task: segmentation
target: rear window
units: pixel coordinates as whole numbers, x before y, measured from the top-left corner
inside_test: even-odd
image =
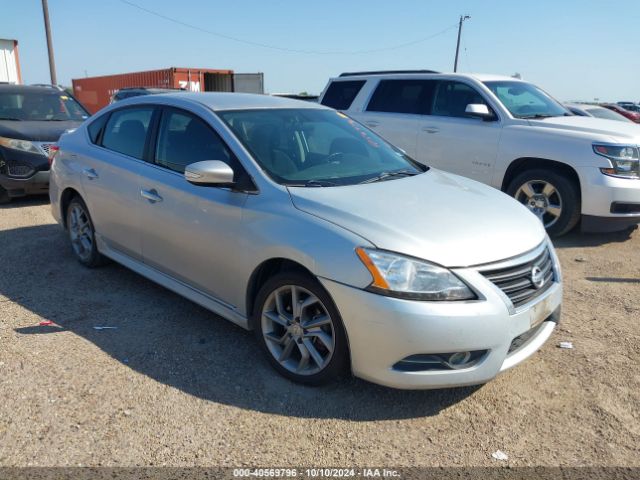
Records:
[[[106,148],[135,158],[142,159],[148,130],[153,112],[153,108],[149,107],[144,107],[140,108],[129,108],[112,112],[110,116],[104,131],[102,142],[102,146]]]
[[[428,114],[433,100],[433,95],[435,87],[435,81],[431,80],[382,80],[376,89],[366,110],[368,111],[419,114]]]
[[[356,81],[335,81],[329,86],[323,98],[321,103],[326,106],[339,110],[345,110],[349,108],[365,82],[364,80],[358,80]]]

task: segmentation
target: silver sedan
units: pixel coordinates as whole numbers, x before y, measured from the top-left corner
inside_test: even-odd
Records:
[[[73,132],[63,135],[52,166],[50,192],[53,215],[68,233],[75,256],[86,267],[96,267],[111,259],[257,334],[257,341],[276,370],[294,381],[320,384],[347,373],[395,388],[433,388],[484,383],[533,354],[549,338],[559,318],[562,291],[560,269],[553,248],[537,218],[515,200],[489,186],[420,165],[362,125],[340,113],[320,105],[269,96],[219,93],[196,94],[182,93],[130,99],[110,105]]]

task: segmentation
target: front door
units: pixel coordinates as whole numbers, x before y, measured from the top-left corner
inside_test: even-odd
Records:
[[[139,193],[142,199],[142,246],[144,262],[162,272],[214,297],[232,307],[239,281],[234,276],[243,253],[236,249],[241,231],[242,210],[248,194],[226,188],[193,185],[185,180],[183,174],[186,165],[205,160],[223,160],[232,167],[236,176],[241,175],[239,163],[214,130],[200,118],[189,112],[172,108],[164,108],[160,119],[153,157],[154,163],[147,164],[142,172]]]
[[[468,104],[487,104],[482,95],[473,87],[459,81],[438,81],[432,107],[429,115],[423,116],[418,132],[417,160],[434,167],[470,178],[487,184],[491,183],[502,128],[502,124],[496,116],[494,122],[471,117],[464,112]]]

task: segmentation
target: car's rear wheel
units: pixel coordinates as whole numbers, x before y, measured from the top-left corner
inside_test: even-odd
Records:
[[[88,210],[85,203],[79,197],[75,197],[70,202],[67,208],[66,219],[67,229],[73,252],[77,259],[84,265],[88,267],[96,267],[104,264],[106,260],[99,252],[96,244],[94,227]]]
[[[329,295],[317,280],[304,273],[294,272],[283,272],[269,279],[260,290],[256,299],[254,311],[254,324],[258,340],[264,349],[270,362],[276,370],[286,377],[300,383],[318,385],[334,380],[347,370],[349,357],[346,334],[338,311]]]
[[[579,189],[573,180],[562,174],[540,169],[531,169],[523,172],[515,177],[507,189],[507,193],[524,205],[539,218],[550,236],[559,236],[567,233],[575,227],[579,220],[581,210]]]

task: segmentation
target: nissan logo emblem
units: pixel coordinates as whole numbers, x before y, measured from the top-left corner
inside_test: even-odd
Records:
[[[542,271],[538,266],[534,266],[531,270],[531,281],[537,290],[538,289],[539,289],[544,285],[545,281],[544,276]]]

